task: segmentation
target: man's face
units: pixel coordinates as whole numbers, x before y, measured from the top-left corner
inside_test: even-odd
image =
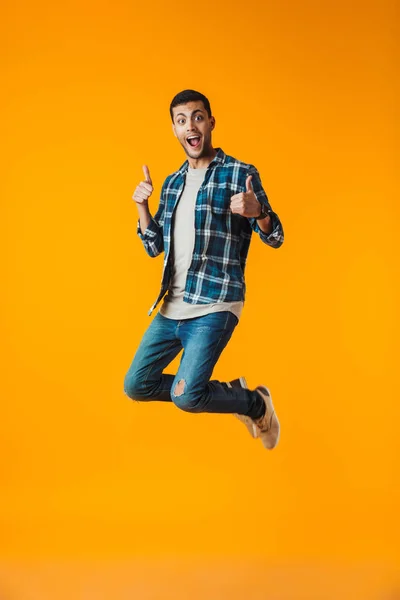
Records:
[[[215,125],[215,120],[213,116],[209,118],[202,101],[191,101],[191,102],[173,107],[173,132],[180,142],[185,152],[190,158],[197,159],[205,156],[209,156],[212,150],[211,139],[211,133]]]

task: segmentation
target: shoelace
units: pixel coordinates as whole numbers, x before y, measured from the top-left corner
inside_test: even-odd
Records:
[[[273,410],[269,419],[269,424],[267,421],[267,411],[263,418],[261,419],[265,419],[266,422],[264,427],[260,427],[261,431],[267,433],[271,430],[272,424],[272,420],[275,413],[275,410]]]
[[[272,423],[272,419],[275,411],[273,410],[268,423],[268,408],[266,404],[266,411],[264,415],[258,419],[254,421],[261,432],[266,433],[270,431]],[[259,390],[260,395],[264,396],[262,395]]]

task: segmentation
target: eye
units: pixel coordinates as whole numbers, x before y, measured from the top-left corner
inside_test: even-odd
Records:
[[[201,115],[197,115],[196,118],[197,119],[198,119],[202,120],[202,116]]]
[[[177,124],[181,124],[182,120],[183,121],[185,120],[182,118],[180,120],[179,118],[177,122],[179,123]]]

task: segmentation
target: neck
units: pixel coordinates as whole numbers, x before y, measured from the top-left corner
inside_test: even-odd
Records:
[[[206,154],[198,158],[196,158],[188,157],[188,162],[190,167],[194,169],[199,168],[206,168],[211,162],[214,158],[216,156],[217,152],[213,147],[210,147]]]

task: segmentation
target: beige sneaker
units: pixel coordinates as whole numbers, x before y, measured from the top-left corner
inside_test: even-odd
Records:
[[[264,447],[268,449],[272,449],[278,444],[280,433],[280,425],[273,406],[272,399],[269,389],[265,386],[257,386],[256,390],[262,397],[264,401],[266,409],[265,415],[259,419],[253,420],[258,430],[258,437],[260,437]]]
[[[258,438],[258,430],[255,422],[252,418],[248,416],[235,413],[235,417],[241,421],[246,427],[253,438]],[[240,377],[240,378],[227,382],[228,387],[240,387],[245,389],[249,389],[248,388],[246,381],[244,377]]]

